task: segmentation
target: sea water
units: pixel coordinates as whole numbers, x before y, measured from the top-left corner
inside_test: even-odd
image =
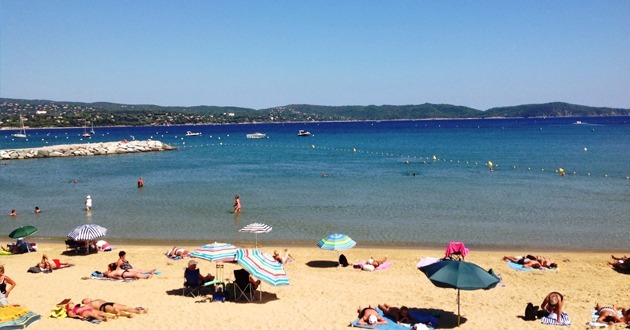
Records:
[[[61,144],[154,139],[179,147],[178,151],[105,156],[54,158],[4,161],[0,169],[0,233],[6,234],[21,225],[33,225],[40,229],[36,237],[62,238],[78,224],[95,223],[108,228],[107,240],[130,239],[188,241],[253,243],[255,236],[238,230],[251,222],[268,223],[274,230],[257,236],[259,242],[315,244],[320,238],[333,233],[345,233],[362,245],[402,245],[409,246],[444,245],[449,241],[464,241],[467,245],[629,250],[630,246],[630,116],[594,118],[449,120],[267,124],[97,128],[91,139],[82,138],[83,129],[31,129],[27,140],[11,138],[12,131],[0,132],[0,150]],[[235,194],[239,194],[243,208],[239,215],[231,212]],[[83,205],[88,194],[93,198],[93,210],[87,214]],[[246,139],[246,133],[267,133],[264,139]],[[300,128],[312,132],[311,137],[297,137]],[[142,176],[146,185],[139,190],[135,182]],[[201,136],[185,137],[186,131],[202,132]],[[13,208],[18,212],[17,218],[7,216]],[[32,213],[36,205],[44,211],[40,214]],[[564,169],[566,176],[561,176],[557,169]],[[490,172],[488,162],[494,163]]]

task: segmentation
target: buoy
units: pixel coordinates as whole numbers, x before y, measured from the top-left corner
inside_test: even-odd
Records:
[[[438,158],[434,155],[432,158],[432,160],[436,161],[437,159]]]
[[[357,153],[355,152],[357,151],[356,148],[353,148],[353,152]]]
[[[584,151],[587,152],[588,151],[587,147],[584,147]]]

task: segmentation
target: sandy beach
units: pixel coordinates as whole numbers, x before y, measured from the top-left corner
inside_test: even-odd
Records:
[[[198,302],[203,299],[182,296],[183,271],[189,259],[171,260],[164,255],[169,246],[118,244],[112,240],[115,251],[86,255],[64,255],[65,244],[40,242],[38,252],[19,255],[1,256],[0,262],[5,265],[6,274],[18,283],[9,298],[10,303],[23,305],[42,315],[42,320],[32,325],[32,329],[96,328],[103,329],[136,329],[141,328],[164,329],[214,328],[233,329],[344,329],[357,316],[356,307],[384,303],[441,311],[441,322],[437,328],[454,328],[457,322],[457,290],[436,288],[415,266],[421,257],[443,257],[444,249],[358,248],[343,252],[352,263],[363,259],[388,257],[395,264],[387,270],[371,272],[335,267],[338,253],[320,250],[315,246],[291,247],[290,251],[297,259],[285,265],[290,279],[290,286],[275,287],[262,283],[262,302],[228,302],[222,303]],[[585,328],[595,303],[630,307],[629,275],[620,274],[607,265],[611,253],[598,252],[481,251],[472,248],[466,259],[487,269],[491,268],[502,277],[504,285],[490,290],[461,291],[462,329],[529,329],[548,328],[537,321],[523,321],[521,317],[528,302],[539,305],[548,292],[557,291],[565,295],[565,309],[574,324],[570,328]],[[95,325],[75,319],[53,319],[48,317],[55,304],[65,298],[70,298],[77,302],[86,297],[100,298],[133,306],[142,306],[149,309],[148,314],[113,320]],[[137,280],[129,283],[84,279],[96,270],[104,271],[107,264],[116,261],[120,250],[125,250],[129,261],[135,268],[157,268],[161,273],[148,280]],[[557,271],[516,272],[500,259],[505,255],[522,255],[527,253],[542,254],[560,263]],[[38,262],[43,253],[77,265],[67,269],[57,270],[50,274],[32,274],[25,271]],[[198,258],[200,271],[215,273],[215,264]],[[233,278],[233,270],[241,267],[235,264],[225,264],[225,277]],[[263,246],[262,250],[270,253],[281,247]],[[182,245],[185,249],[194,250],[196,246]]]

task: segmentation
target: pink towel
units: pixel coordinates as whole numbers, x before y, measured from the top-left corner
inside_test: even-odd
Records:
[[[445,252],[445,256],[448,257],[452,254],[457,253],[458,253],[463,257],[464,257],[468,254],[469,250],[469,249],[465,247],[465,244],[461,242],[450,242],[447,247]]]

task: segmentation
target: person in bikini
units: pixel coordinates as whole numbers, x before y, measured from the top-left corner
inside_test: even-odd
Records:
[[[44,254],[41,260],[37,265],[42,271],[46,270],[51,271],[55,269],[59,269],[74,266],[74,264],[71,264],[67,262],[59,260],[60,259],[54,259],[50,260],[47,256],[48,255]]]
[[[85,298],[82,300],[82,304],[106,313],[111,313],[120,316],[132,317],[136,314],[145,314],[149,310],[142,307],[137,307],[133,308],[122,304],[111,302],[106,302],[102,299],[95,299]]]
[[[359,319],[357,323],[360,325],[368,325],[373,326],[381,324],[387,324],[387,321],[381,317],[379,313],[370,305],[364,308],[359,307],[357,311],[359,315],[358,316]]]
[[[145,273],[132,269],[124,270],[126,269],[116,268],[115,264],[108,264],[108,271],[104,272],[103,275],[108,278],[115,279],[125,279],[129,278],[134,279],[147,279],[152,277],[152,273]]]
[[[117,315],[109,314],[93,308],[89,306],[85,305],[75,304],[70,300],[65,306],[66,313],[68,317],[75,318],[83,319],[92,318],[96,319],[100,321],[106,321],[109,319],[117,318]]]
[[[126,256],[126,252],[124,251],[120,251],[119,254],[119,258],[116,263],[116,269],[121,269],[142,274],[148,273],[153,275],[156,270],[156,269],[149,270],[141,269],[137,269],[133,268],[131,264],[127,261]]]
[[[172,257],[188,257],[190,252],[182,248],[178,248],[177,246],[174,246],[172,249],[167,252],[167,256]]]
[[[597,322],[604,323],[609,325],[620,324],[625,324],[624,319],[620,318],[618,314],[620,310],[613,305],[612,307],[608,306],[602,306],[598,303],[595,307],[596,313],[598,316]]]
[[[542,266],[539,261],[537,261],[535,257],[531,256],[522,257],[518,256],[504,256],[502,260],[505,261],[510,261],[518,264],[523,266],[525,268],[531,268],[538,269],[542,268]]]

